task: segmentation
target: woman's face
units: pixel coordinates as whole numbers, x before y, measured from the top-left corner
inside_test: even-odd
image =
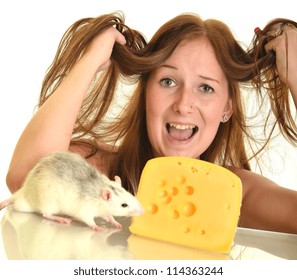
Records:
[[[148,137],[153,148],[154,156],[181,156],[197,158],[206,150],[213,140],[217,131],[224,112],[228,120],[232,113],[232,105],[228,93],[228,86],[226,78],[215,56],[214,51],[209,42],[206,38],[202,37],[198,39],[183,41],[176,49],[172,55],[163,65],[152,72],[148,81],[146,89],[146,113]]]

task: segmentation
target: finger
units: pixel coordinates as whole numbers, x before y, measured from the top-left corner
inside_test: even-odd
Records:
[[[115,40],[116,42],[122,45],[125,45],[126,44],[126,40],[124,35],[119,32],[117,32]]]
[[[276,46],[278,42],[277,43],[278,39],[277,41],[278,38],[274,38],[276,39],[270,40],[265,46],[265,50],[267,54],[269,51],[276,51]]]

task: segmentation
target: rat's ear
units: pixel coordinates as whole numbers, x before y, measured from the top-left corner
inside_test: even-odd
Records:
[[[121,178],[120,177],[116,175],[114,178],[116,183],[122,184],[121,183]]]
[[[110,200],[112,196],[110,191],[106,189],[104,189],[101,194],[102,198],[106,201],[109,201]]]

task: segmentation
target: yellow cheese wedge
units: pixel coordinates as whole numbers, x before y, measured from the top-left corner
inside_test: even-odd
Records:
[[[233,242],[240,213],[242,194],[242,187],[240,179],[234,174],[225,168],[200,160],[181,157],[161,157],[148,161],[141,175],[137,197],[144,207],[146,212],[143,215],[133,218],[130,228],[131,233],[142,236],[206,250],[210,250],[225,253],[229,253]]]

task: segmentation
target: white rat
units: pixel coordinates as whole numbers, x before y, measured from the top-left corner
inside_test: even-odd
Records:
[[[115,181],[111,181],[108,177],[102,174],[92,166],[82,157],[76,153],[68,152],[55,152],[42,158],[28,174],[21,188],[8,199],[0,203],[0,210],[13,203],[13,209],[23,212],[32,212],[41,213],[45,218],[59,222],[69,224],[72,218],[82,221],[96,231],[104,230],[94,222],[94,217],[101,217],[112,224],[118,229],[122,228],[121,224],[116,221],[113,216],[137,216],[143,213],[144,209],[138,200],[121,186],[121,181],[119,177],[115,175]],[[63,217],[64,215],[70,218]]]

